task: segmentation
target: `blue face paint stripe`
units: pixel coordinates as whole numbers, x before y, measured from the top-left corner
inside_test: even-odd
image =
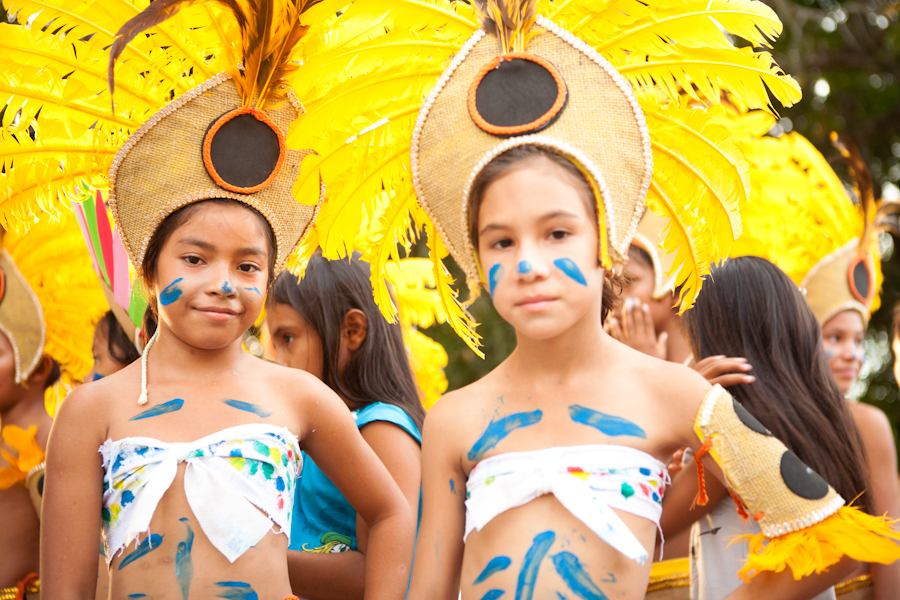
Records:
[[[145,419],[181,410],[184,404],[184,399],[174,399],[144,411],[129,419],[129,421],[133,421]]]
[[[511,559],[506,556],[497,556],[489,561],[482,572],[475,580],[473,586],[481,583],[496,573],[507,569],[511,564]]]
[[[224,581],[215,583],[215,585],[225,589],[220,590],[216,597],[228,600],[258,600],[258,596],[249,583],[233,581]]]
[[[125,556],[118,566],[118,570],[121,570],[133,562],[144,556],[150,552],[158,548],[161,544],[163,540],[163,535],[157,534],[152,534],[143,540],[132,552]]]
[[[619,436],[631,436],[646,439],[646,433],[642,428],[630,421],[621,417],[607,414],[577,405],[571,405],[569,408],[570,417],[574,422],[592,427],[607,435],[612,437]]]
[[[223,403],[237,409],[255,414],[261,418],[266,418],[271,416],[272,412],[268,411],[260,405],[233,399],[227,399],[222,401]]]
[[[192,546],[194,538],[194,534],[187,518],[181,518],[180,521],[185,523],[187,529],[187,533],[185,541],[179,542],[175,558],[175,568],[176,578],[179,584],[181,591],[183,600],[188,600],[190,587],[193,575],[192,552]]]
[[[529,413],[516,413],[503,418],[497,421],[491,421],[485,431],[468,453],[468,459],[473,461],[477,460],[494,447],[514,430],[518,428],[530,426],[539,422],[542,417],[542,410],[537,410]]]
[[[179,299],[182,294],[182,290],[176,285],[184,279],[182,278],[178,278],[164,288],[160,294],[159,302],[163,305],[169,305]]]
[[[261,296],[261,293],[258,288],[254,287],[246,287],[242,289],[244,289],[248,291],[252,291]]]
[[[235,288],[231,287],[230,283],[226,281],[223,285],[221,289],[223,293],[231,293],[235,290],[233,289]]]
[[[532,269],[532,264],[528,261],[523,261],[518,262],[517,269],[518,274],[527,274],[531,273]]]
[[[582,285],[587,285],[586,279],[574,261],[568,258],[556,259],[553,264],[573,280]]]
[[[505,594],[505,590],[495,589],[491,589],[483,596],[481,600],[496,600]]]
[[[491,296],[493,296],[497,285],[499,281],[503,276],[504,272],[502,265],[498,264],[494,264],[491,268],[489,272],[489,291]]]
[[[526,555],[518,577],[515,600],[532,600],[536,580],[541,563],[555,540],[555,533],[552,531],[545,531],[534,537],[533,542]]]
[[[584,600],[608,600],[608,598],[591,579],[588,573],[584,570],[576,556],[569,552],[564,551],[552,557],[553,563],[557,572],[569,588],[578,596]]]

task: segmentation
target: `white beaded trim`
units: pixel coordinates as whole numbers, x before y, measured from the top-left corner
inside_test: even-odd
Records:
[[[296,95],[292,90],[287,93],[287,98],[290,103],[294,109],[298,111],[299,114],[306,114],[305,108]]]
[[[463,193],[462,206],[463,213],[467,215],[469,198],[473,184],[479,173],[497,156],[513,148],[525,145],[533,145],[550,149],[577,162],[580,167],[586,170],[598,188],[601,200],[597,208],[602,207],[604,218],[609,231],[611,217],[608,210],[611,200],[606,182],[602,175],[580,151],[566,143],[538,134],[531,134],[507,139],[490,150],[476,163],[471,172]],[[465,239],[466,250],[475,256],[475,250],[468,235]]]
[[[143,248],[139,256],[135,256],[128,239],[124,234],[118,212],[116,193],[116,184],[117,172],[124,158],[146,133],[164,118],[201,94],[231,78],[227,72],[221,72],[198,85],[162,108],[153,115],[135,132],[128,139],[118,151],[113,159],[109,171],[109,205],[121,238],[132,263],[137,270],[141,269],[144,252]],[[146,239],[142,245],[146,247]]]
[[[148,342],[142,353],[141,360],[141,392],[137,403],[142,406],[147,404],[149,399],[148,394],[147,378],[149,351],[158,338],[159,334],[160,326],[158,326],[154,334]]]
[[[448,250],[453,254],[459,254],[453,246],[440,224],[423,200],[424,194],[421,188],[419,177],[418,160],[419,139],[426,119],[438,96],[454,73],[474,47],[486,34],[483,30],[478,29],[467,40],[437,81],[426,97],[417,117],[413,130],[410,148],[410,161],[413,187],[420,205],[427,214]],[[469,272],[466,266],[462,265],[466,272],[468,282],[477,281],[478,277]]]
[[[46,327],[42,307],[35,293],[19,270],[12,258],[5,248],[0,248],[0,252],[5,256],[13,275],[24,288],[37,310],[41,328],[40,341],[37,351],[30,364],[23,371],[20,362],[20,352],[14,336],[0,322],[0,329],[8,339],[14,351],[15,375],[15,384],[20,384],[28,379],[43,355],[43,351],[46,344]]]
[[[590,45],[540,14],[535,16],[535,23],[543,28],[556,35],[584,54],[596,64],[606,71],[623,93],[632,107],[642,140],[643,152],[645,163],[645,171],[633,217],[620,247],[613,246],[613,253],[623,262],[627,261],[627,251],[644,210],[647,195],[652,182],[653,164],[652,147],[648,128],[642,108],[626,78],[620,74],[610,62],[593,49]],[[608,223],[608,240],[615,240],[614,231]]]
[[[810,527],[826,519],[838,511],[845,503],[844,499],[839,495],[831,501],[827,505],[804,516],[789,522],[773,525],[768,525],[761,528],[766,537],[771,538],[787,534]]]
[[[715,384],[710,390],[705,397],[699,410],[698,423],[699,427],[705,427],[709,422],[716,404],[720,398],[729,394],[720,384]]]

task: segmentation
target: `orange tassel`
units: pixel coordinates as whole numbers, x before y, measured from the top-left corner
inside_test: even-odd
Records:
[[[732,490],[728,489],[728,492],[732,499],[735,503],[737,507],[737,512],[741,518],[743,524],[745,520],[750,520],[750,515],[746,510],[741,499],[735,494]]]
[[[39,577],[37,573],[29,573],[22,581],[18,583],[17,588],[16,600],[24,600],[25,596],[26,589],[33,584],[38,581]]]
[[[706,491],[704,467],[701,460],[704,455],[708,453],[712,446],[712,436],[704,442],[700,448],[694,455],[694,459],[697,465],[698,477],[698,493],[694,501],[694,505],[705,506],[708,502],[708,496]]]

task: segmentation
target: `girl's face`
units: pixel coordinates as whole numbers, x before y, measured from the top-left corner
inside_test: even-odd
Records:
[[[864,353],[862,345],[865,331],[861,315],[856,310],[846,310],[836,315],[823,324],[822,329],[824,350],[834,377],[843,393],[847,394],[858,378],[863,363]]]
[[[267,310],[266,321],[275,352],[275,362],[280,365],[306,371],[322,380],[324,371],[324,361],[322,341],[318,334],[292,306],[278,302],[273,302]]]
[[[257,215],[248,208],[230,204],[203,203],[184,223],[173,232],[160,251],[153,287],[158,303],[160,322],[187,345],[202,349],[219,349],[239,341],[242,335],[253,323],[262,309],[268,274],[268,247],[266,227]]]
[[[539,158],[503,175],[488,186],[478,213],[478,251],[493,303],[499,314],[516,329],[518,334],[534,339],[548,339],[565,332],[591,312],[597,314],[598,326],[604,272],[598,263],[598,238],[596,222],[578,191],[569,181],[569,175],[550,160]]]
[[[109,352],[108,335],[108,326],[105,321],[101,321],[95,329],[92,346],[93,362],[92,368],[82,381],[85,383],[91,382],[113,374],[127,366],[114,358]]]

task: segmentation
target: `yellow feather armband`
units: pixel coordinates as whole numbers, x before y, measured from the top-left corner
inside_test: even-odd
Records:
[[[724,472],[727,486],[740,498],[762,530],[761,534],[741,536],[750,540],[750,552],[747,564],[740,571],[741,578],[748,579],[762,571],[779,572],[790,566],[795,579],[825,570],[845,556],[865,562],[889,563],[900,558],[900,547],[891,539],[900,539],[900,533],[893,530],[885,519],[868,515],[853,507],[844,506],[846,502],[827,482],[804,463],[720,386],[715,386],[707,395],[695,420],[695,432]]]

